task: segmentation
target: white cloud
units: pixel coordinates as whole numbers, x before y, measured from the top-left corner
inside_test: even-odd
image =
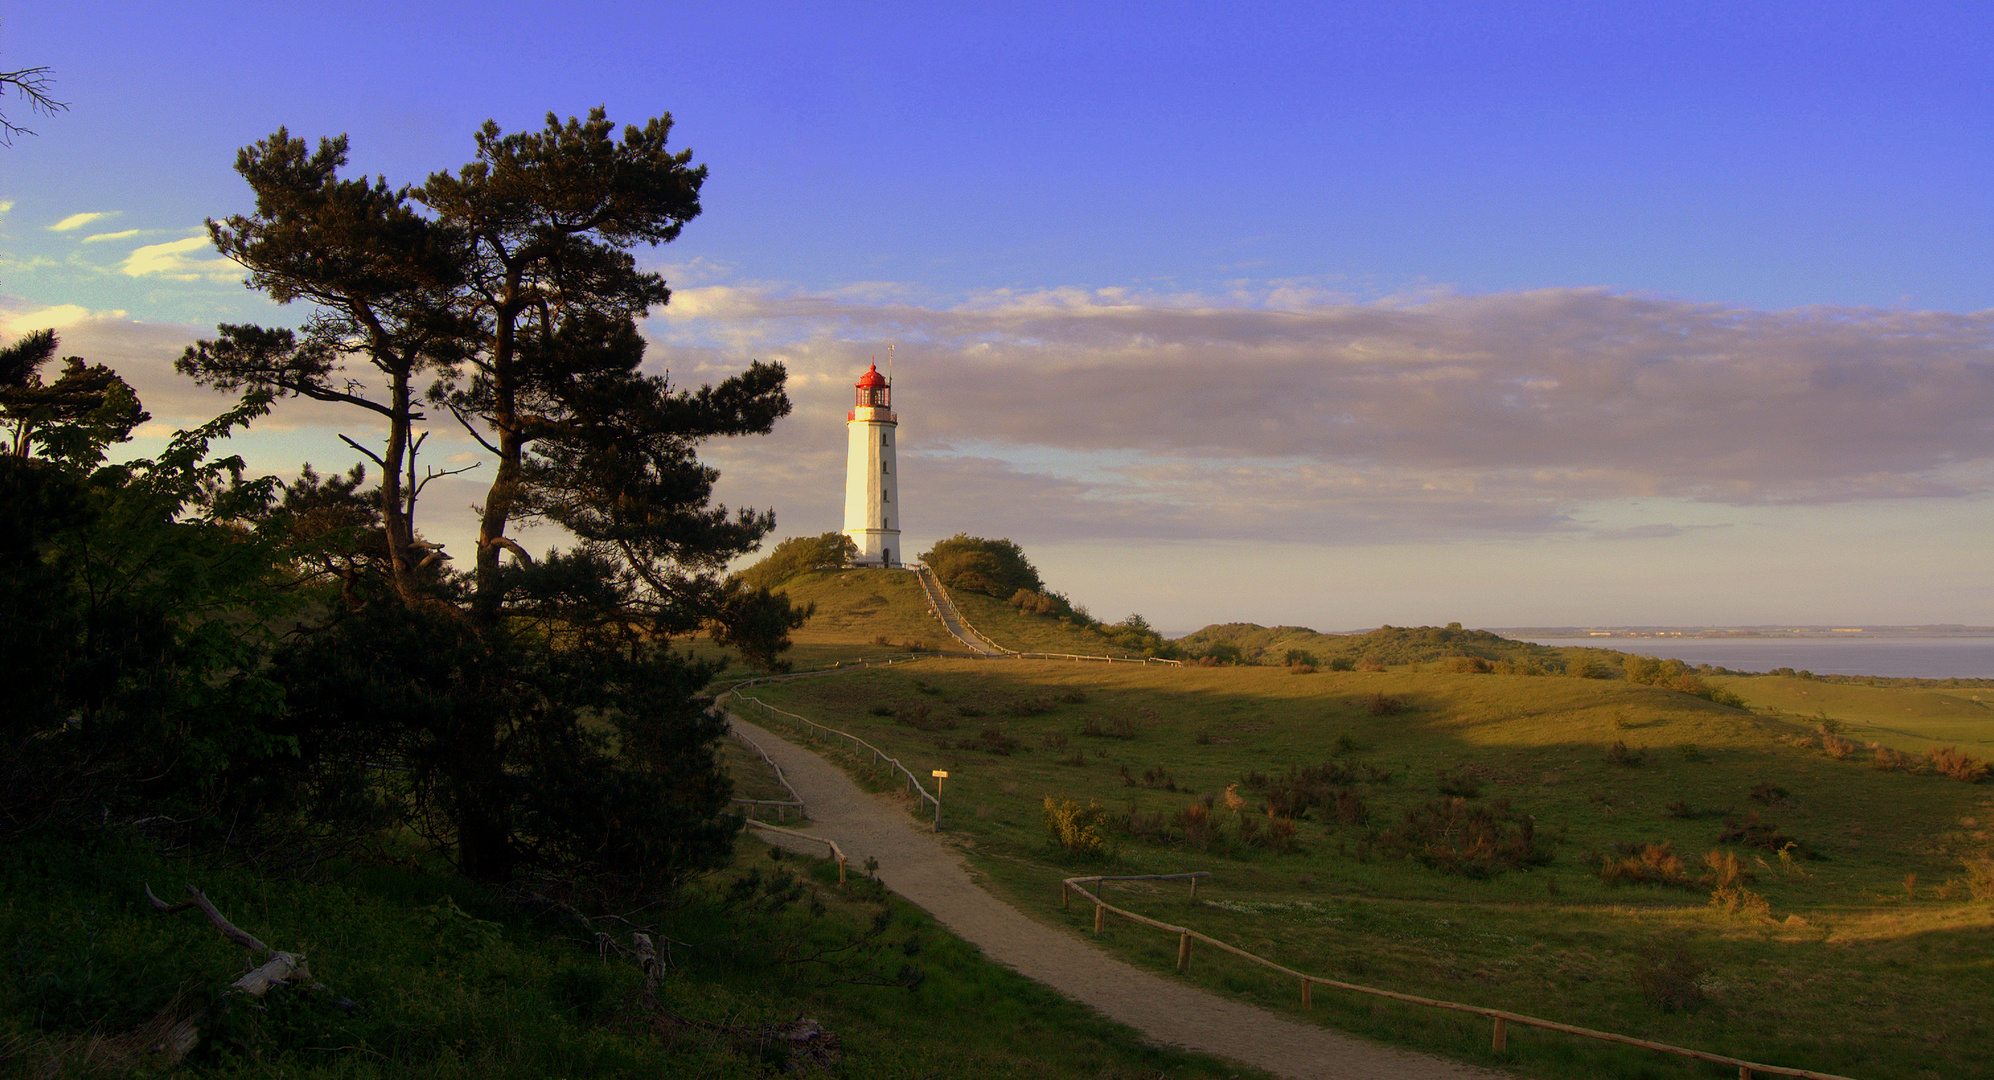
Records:
[[[193,253],[212,249],[208,235],[202,233],[185,239],[140,247],[131,252],[119,268],[127,276],[158,276],[180,281],[206,280],[220,282],[233,282],[241,279],[243,272],[236,264],[218,256],[198,258]]]
[[[83,212],[70,215],[53,225],[47,227],[49,231],[63,232],[72,231],[90,223],[117,215],[120,211],[108,212]]]
[[[123,239],[140,235],[151,230],[133,229],[114,232],[92,234],[84,237],[81,243],[92,243]]]
[[[0,337],[11,340],[24,334],[43,329],[62,330],[93,319],[123,319],[126,313],[121,310],[94,313],[87,308],[74,304],[65,304],[18,311],[0,311]]]

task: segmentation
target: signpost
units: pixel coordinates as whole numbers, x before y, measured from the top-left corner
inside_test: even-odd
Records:
[[[931,775],[937,780],[936,797],[936,806],[933,831],[938,832],[941,814],[941,798],[943,783],[949,775],[947,771],[938,769],[932,771]]]

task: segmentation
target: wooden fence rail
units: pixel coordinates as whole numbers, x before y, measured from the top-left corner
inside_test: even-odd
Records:
[[[1799,1078],[1803,1080],[1853,1080],[1846,1076],[1762,1063],[1543,1019],[1499,1009],[1421,997],[1304,973],[1276,963],[1192,929],[1164,923],[1107,903],[1101,895],[1100,882],[1120,880],[1157,880],[1190,878],[1194,897],[1198,878],[1209,876],[1206,872],[1169,875],[1148,875],[1127,878],[1105,877],[1075,877],[1061,881],[1061,908],[1068,907],[1069,891],[1080,893],[1095,905],[1094,932],[1102,932],[1105,915],[1111,912],[1135,923],[1179,935],[1177,970],[1187,969],[1194,940],[1299,981],[1303,1006],[1312,1006],[1312,986],[1322,986],[1440,1009],[1486,1016],[1493,1021],[1492,1047],[1498,1051],[1506,1049],[1509,1024],[1516,1024],[1662,1052],[1737,1068],[1740,1080],[1752,1080],[1757,1075]],[[1096,891],[1091,893],[1083,886],[1095,883]]]
[[[786,820],[786,812],[795,808],[801,816],[804,805],[800,795],[788,781],[781,767],[754,741],[741,733],[730,730],[729,735],[738,742],[754,750],[773,772],[779,784],[788,792],[790,799],[786,801],[739,798],[729,799],[732,804],[750,806],[750,814],[756,809],[766,806],[777,807],[779,820]]]
[[[872,744],[853,734],[819,724],[799,715],[776,708],[754,697],[736,692],[729,695],[739,701],[751,704],[768,716],[778,716],[805,727],[809,730],[842,743],[849,740],[855,753],[871,752],[874,763],[886,765],[905,776],[910,792],[917,795],[926,802],[933,805],[938,819],[940,811],[940,798],[928,791],[914,774],[896,758],[891,757]]]
[[[945,588],[926,567],[917,565],[915,572],[922,581],[932,611],[947,627],[947,620],[934,598],[939,595],[941,604],[948,606],[947,614],[974,637],[996,649],[1003,657],[1015,659],[1055,659],[1060,660],[1152,664],[1181,667],[1181,661],[1158,658],[1101,656],[1061,653],[1018,651],[998,644],[975,628],[962,614]],[[933,588],[927,587],[932,579]]]
[[[831,839],[748,819],[746,825],[765,831],[793,837],[826,845],[838,868],[838,877],[840,886],[846,883],[846,872],[847,858],[839,845]]]

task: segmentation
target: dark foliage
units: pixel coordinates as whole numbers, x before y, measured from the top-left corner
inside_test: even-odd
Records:
[[[1514,812],[1504,798],[1476,804],[1456,797],[1429,802],[1425,807],[1408,809],[1400,822],[1377,831],[1369,841],[1375,849],[1411,858],[1435,869],[1471,877],[1490,877],[1505,870],[1549,863],[1552,854],[1538,844],[1533,817]]]
[[[209,223],[217,248],[249,269],[249,284],[280,302],[311,306],[303,331],[232,325],[186,351],[180,369],[203,383],[312,398],[362,411],[387,429],[377,449],[348,441],[380,471],[377,487],[305,473],[270,518],[272,528],[318,544],[302,583],[337,580],[337,595],[318,596],[319,616],[276,656],[273,669],[292,690],[285,734],[301,748],[300,771],[368,773],[389,809],[451,851],[466,874],[483,881],[552,874],[582,889],[658,892],[727,851],[726,788],[710,745],[720,732],[696,693],[712,670],[671,651],[668,641],[703,629],[762,669],[780,670],[789,634],[807,614],[764,585],[722,582],[725,565],[760,545],[773,516],[712,504],[716,474],[695,452],[708,439],[764,433],[789,410],[782,367],[757,363],[718,384],[685,390],[645,371],[639,320],[670,297],[662,277],[638,267],[632,246],[668,242],[697,214],[705,170],[667,146],[668,116],[617,131],[599,111],[510,136],[488,122],[476,135],[474,161],[412,189],[339,176],[348,152],[343,137],[310,146],[282,130],[241,152],[236,166],[256,196],[255,212]],[[423,486],[446,473],[416,468],[429,410],[449,413],[488,453],[489,485],[478,508],[478,546],[457,575],[416,528]],[[575,549],[534,558],[509,534],[534,521],[556,524],[576,539]]]
[[[1770,821],[1762,820],[1759,814],[1752,813],[1742,820],[1734,816],[1727,817],[1717,842],[1792,854],[1808,859],[1820,859],[1821,855],[1808,849],[1802,842]]]
[[[843,567],[856,553],[856,543],[843,532],[828,532],[814,537],[793,537],[778,544],[764,557],[733,576],[743,585],[752,588],[775,590],[802,573]]]
[[[1039,575],[1017,544],[1007,539],[994,540],[959,534],[941,541],[919,557],[949,587],[982,594],[1007,601],[1020,591],[1040,594],[1044,587]]]

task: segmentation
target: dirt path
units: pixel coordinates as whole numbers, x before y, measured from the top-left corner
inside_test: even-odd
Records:
[[[1073,934],[1034,921],[974,883],[960,857],[888,799],[863,792],[835,765],[736,715],[731,723],[775,759],[808,808],[810,831],[836,840],[854,867],[876,857],[880,879],[896,893],[927,910],[954,933],[980,947],[988,957],[1140,1031],[1157,1042],[1210,1053],[1299,1080],[1502,1080],[1505,1075],[1387,1047],[1293,1020],[1204,991],[1190,984],[1132,967]]]

